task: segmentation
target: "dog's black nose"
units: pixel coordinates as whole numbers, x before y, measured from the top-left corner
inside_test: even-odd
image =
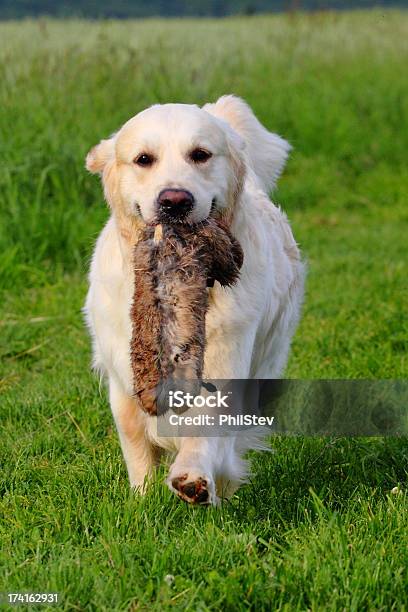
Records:
[[[160,192],[157,200],[160,209],[160,213],[167,217],[174,219],[174,220],[183,218],[192,210],[194,203],[194,196],[189,191],[178,189],[165,189]]]

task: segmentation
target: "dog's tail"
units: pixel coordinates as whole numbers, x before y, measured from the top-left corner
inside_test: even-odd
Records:
[[[270,132],[261,124],[245,101],[233,95],[225,95],[218,99],[216,103],[207,104],[203,107],[205,111],[227,122],[245,141],[248,161],[259,180],[263,189],[268,192],[274,188],[283,169],[291,148],[290,144],[279,136]]]

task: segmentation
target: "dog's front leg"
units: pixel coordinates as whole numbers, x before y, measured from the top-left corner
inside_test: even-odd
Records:
[[[242,457],[244,445],[239,443],[236,436],[180,438],[179,451],[171,467],[167,482],[170,489],[187,502],[202,504],[218,504],[220,499],[229,497],[245,479],[248,473],[248,462]],[[239,336],[236,331],[224,326],[219,327],[213,341],[208,341],[205,357],[205,377],[210,380],[247,379],[249,375],[256,328],[249,328]]]
[[[155,449],[146,437],[145,428],[146,424],[145,421],[146,417],[134,399],[124,392],[115,379],[111,377],[109,383],[109,392],[111,408],[118,432],[121,444],[123,454],[127,468],[131,487],[138,488],[140,492],[143,492],[146,479],[151,472],[156,460],[156,454]]]
[[[178,453],[174,462],[170,469],[169,475],[167,481],[169,488],[185,501],[198,504],[210,504],[217,505],[219,500],[216,493],[215,478],[215,465],[218,443],[218,438],[212,438],[186,437],[179,440],[180,444]]]

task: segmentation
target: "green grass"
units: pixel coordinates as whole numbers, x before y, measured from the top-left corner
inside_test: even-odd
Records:
[[[263,122],[290,140],[295,150],[274,199],[287,211],[309,267],[304,314],[294,344],[286,376],[297,378],[403,378],[407,376],[407,213],[408,82],[405,76],[408,54],[408,13],[381,11],[176,22],[32,22],[0,24],[0,286],[1,550],[0,591],[59,591],[62,610],[170,609],[405,610],[408,597],[407,443],[405,439],[274,439],[275,454],[254,456],[254,479],[220,510],[193,508],[183,505],[163,487],[164,467],[144,499],[130,495],[105,392],[89,372],[90,351],[80,312],[86,290],[85,274],[93,243],[107,215],[97,180],[82,169],[86,150],[134,114],[152,102],[179,101],[202,103],[230,91],[246,98]],[[389,493],[398,484],[402,495]]]

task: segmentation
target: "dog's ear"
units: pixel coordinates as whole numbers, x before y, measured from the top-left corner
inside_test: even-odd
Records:
[[[244,139],[233,129],[227,124],[225,124],[228,147],[230,160],[233,173],[233,177],[230,192],[230,205],[234,205],[238,198],[241,194],[245,180],[246,172],[245,152],[246,146]]]
[[[115,135],[114,135],[108,139],[103,140],[89,151],[86,157],[86,169],[93,174],[102,174],[106,164],[114,158],[115,146]]]
[[[86,167],[89,172],[100,175],[102,180],[104,190],[105,198],[111,208],[120,199],[118,190],[117,169],[115,154],[115,142],[116,136],[115,134],[108,139],[103,140],[89,151],[86,158]]]
[[[218,99],[216,103],[207,104],[202,108],[209,113],[225,121],[243,138],[247,145],[246,152],[248,164],[252,168],[265,191],[270,191],[275,185],[284,167],[291,148],[290,144],[276,134],[269,132],[259,121],[244,100],[232,95],[226,95]]]

